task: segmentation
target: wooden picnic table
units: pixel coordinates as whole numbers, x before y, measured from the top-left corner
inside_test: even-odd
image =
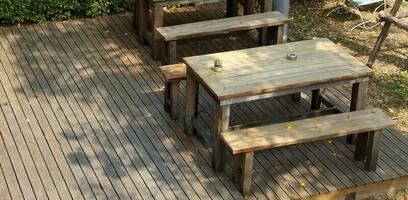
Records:
[[[348,53],[342,48],[327,39],[314,39],[303,41],[262,47],[204,55],[182,58],[187,66],[187,90],[186,99],[185,130],[186,134],[192,134],[195,129],[194,124],[197,117],[198,93],[199,84],[203,87],[217,103],[215,117],[214,153],[213,157],[222,156],[219,151],[219,134],[229,129],[230,108],[231,104],[297,93],[304,91],[312,91],[312,109],[320,108],[320,89],[346,84],[353,83],[350,111],[365,109],[365,101],[369,77],[373,76],[373,71]],[[223,68],[221,72],[213,72],[212,67],[215,59],[221,59]],[[297,60],[289,60],[285,57],[290,52],[297,54]],[[358,148],[362,148],[365,144],[357,144]],[[363,133],[357,137],[366,137]],[[356,141],[364,141],[364,139]]]
[[[225,0],[135,0],[134,5],[135,3],[134,16],[134,20],[138,22],[136,26],[137,32],[139,36],[139,42],[144,45],[146,40],[151,42],[152,48],[152,57],[157,60],[160,56],[160,40],[159,35],[155,28],[162,27],[163,25],[163,7],[177,5],[182,4],[186,5],[191,4],[197,5],[202,4],[206,4],[224,2]],[[238,6],[239,0],[226,0],[226,13],[226,17],[232,17],[238,15]],[[255,0],[240,0],[244,5],[244,15],[248,14],[252,14],[254,11],[254,4]],[[266,12],[272,10],[272,0],[260,0],[261,12]],[[150,22],[149,10],[151,9],[152,17]],[[147,31],[150,25],[152,32]]]

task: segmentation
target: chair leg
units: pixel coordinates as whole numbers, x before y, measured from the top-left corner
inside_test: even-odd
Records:
[[[170,94],[171,86],[169,85],[172,85],[168,82],[165,83],[164,94],[164,109],[166,112],[170,112]]]
[[[179,115],[179,111],[178,109],[179,101],[178,103],[179,97],[179,82],[174,82],[169,85],[171,85],[170,94],[171,108],[170,106],[171,113],[171,117],[173,120],[178,119]]]
[[[368,135],[367,155],[366,164],[366,169],[370,171],[374,171],[376,170],[378,158],[380,141],[381,135],[381,131],[376,131],[374,132],[369,132]]]

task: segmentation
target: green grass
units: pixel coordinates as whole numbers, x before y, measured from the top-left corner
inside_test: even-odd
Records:
[[[308,39],[315,37],[323,37],[328,38],[342,46],[351,54],[364,63],[366,63],[369,55],[381,30],[382,25],[370,30],[356,29],[351,32],[351,28],[359,22],[360,18],[355,14],[345,12],[347,7],[342,8],[339,12],[335,12],[328,16],[326,15],[339,4],[335,0],[315,1],[304,1],[294,1],[291,6],[291,11],[290,16],[294,17],[290,25],[289,40],[294,41]],[[386,111],[396,122],[396,128],[403,134],[408,136],[408,35],[406,31],[392,27],[389,35],[385,41],[379,56],[374,66],[375,76],[370,82],[369,91],[369,103],[374,106],[379,107]],[[363,9],[364,18],[375,19],[375,15],[371,14],[374,6]],[[408,11],[408,4],[405,4],[401,10]]]

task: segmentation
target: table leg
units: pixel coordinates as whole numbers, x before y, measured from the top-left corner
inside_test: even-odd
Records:
[[[137,1],[139,6],[138,7],[138,31],[139,43],[141,44],[145,44],[145,31],[147,27],[147,23],[149,19],[149,5],[148,0],[139,0]]]
[[[350,107],[350,111],[353,111],[365,109],[366,103],[366,97],[368,85],[368,81],[363,81],[365,82],[358,83],[354,83],[352,89],[352,94]],[[365,156],[365,149],[366,151],[368,133],[359,133],[361,134],[347,136],[347,143],[351,144],[355,142],[356,144],[356,148],[354,156],[356,160],[364,160]]]
[[[156,4],[153,8],[152,13],[153,17],[152,30],[152,56],[154,60],[156,60],[160,58],[160,49],[161,43],[159,34],[156,30],[156,28],[164,26],[163,25],[163,7],[161,6],[156,6]]]
[[[381,131],[377,131],[375,132],[369,132],[368,135],[367,157],[366,164],[366,169],[370,171],[374,171],[376,170],[378,158],[380,141],[381,133]]]
[[[186,135],[190,135],[194,133],[194,130],[193,121],[197,116],[198,95],[198,91],[199,87],[198,83],[194,78],[191,73],[189,69],[187,67],[186,86],[186,106],[185,123],[184,127]]]
[[[218,105],[215,112],[215,125],[214,129],[215,135],[214,133],[213,148],[213,168],[216,172],[221,171],[225,169],[225,149],[223,145],[225,145],[221,140],[220,138],[220,134],[228,129],[229,125],[230,111],[230,105],[226,105],[222,106]]]
[[[238,15],[238,0],[227,0],[226,17],[233,17]]]
[[[315,89],[317,90],[312,90],[311,108],[313,110],[321,109],[320,108],[321,104],[320,97],[320,89]]]

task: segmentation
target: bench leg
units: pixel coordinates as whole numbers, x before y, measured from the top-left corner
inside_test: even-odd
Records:
[[[364,109],[366,105],[365,103],[366,101],[366,96],[368,85],[368,81],[364,81],[366,82],[356,83],[354,83],[352,87],[352,93],[350,107],[350,111],[355,111]],[[347,137],[347,143],[350,144],[355,144],[356,142],[356,135],[350,135],[348,136]]]
[[[169,64],[176,64],[177,60],[176,43],[176,41],[164,42],[166,41],[161,41],[162,46],[161,51],[161,57],[162,63]]]
[[[254,6],[254,2],[256,1],[252,0],[245,0],[244,11],[244,15],[246,15],[253,14],[255,11]]]
[[[165,83],[164,94],[164,109],[166,112],[170,112],[171,109],[169,108],[171,107],[170,104],[170,97],[171,83],[167,82]]]
[[[171,117],[173,120],[178,119],[179,115],[179,111],[178,109],[179,101],[178,103],[179,97],[179,82],[173,82],[171,83],[170,96],[171,105],[170,109],[171,113]]]
[[[138,4],[138,13],[139,17],[138,18],[138,31],[139,43],[143,45],[144,43],[145,45],[145,31],[148,25],[147,25],[149,18],[149,1],[147,0],[137,0]]]
[[[260,45],[266,45],[268,40],[268,28],[266,27],[264,28],[262,28],[258,29],[259,33],[259,41]],[[261,10],[262,14],[264,12],[268,12],[272,10],[272,1],[270,0],[261,0],[260,2]]]
[[[171,42],[167,42],[168,59],[169,64],[175,64],[177,61],[176,43],[176,42],[177,41],[169,41]]]
[[[368,139],[367,154],[366,165],[366,169],[370,171],[374,171],[376,170],[378,158],[380,141],[381,135],[381,131],[374,131],[376,132],[372,132],[368,133]]]
[[[152,33],[152,56],[154,60],[156,60],[160,58],[160,43],[161,45],[159,33],[156,30],[156,28],[164,26],[163,25],[163,7],[161,6],[155,6],[153,9],[152,14],[153,14]]]
[[[297,102],[299,102],[301,98],[301,93],[299,92],[297,93],[291,94],[292,101]]]
[[[224,143],[221,141],[220,134],[228,129],[229,125],[230,111],[230,105],[226,105],[222,106],[218,105],[216,109],[215,118],[215,131],[213,145],[213,168],[216,172],[221,171],[225,169],[225,150]]]
[[[238,15],[238,0],[227,0],[226,17],[233,17]]]
[[[266,35],[262,35],[261,41],[261,45],[263,46],[273,44],[281,44],[283,43],[284,25],[281,25],[277,26],[267,27]]]
[[[138,32],[138,27],[139,19],[138,21],[139,15],[139,9],[138,11],[139,4],[139,0],[134,0],[133,3],[133,27],[136,32]]]
[[[249,152],[240,154],[233,156],[234,160],[233,179],[234,182],[239,184],[240,189],[244,196],[248,195],[251,191],[252,173],[253,164],[254,152]]]
[[[321,105],[320,93],[320,89],[315,89],[317,90],[312,90],[312,96],[311,105],[311,109],[314,110],[320,109]]]

